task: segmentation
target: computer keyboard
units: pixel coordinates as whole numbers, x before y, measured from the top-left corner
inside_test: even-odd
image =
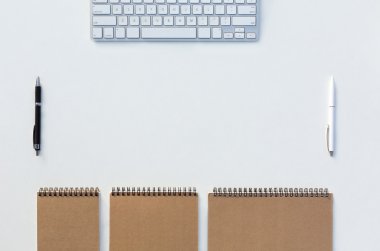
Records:
[[[92,38],[96,41],[254,41],[258,40],[259,32],[259,17],[260,0],[92,0]]]

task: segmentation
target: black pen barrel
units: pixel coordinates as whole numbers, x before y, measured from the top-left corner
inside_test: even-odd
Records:
[[[41,85],[40,87],[39,85],[35,87],[35,122],[33,134],[33,141],[34,147],[37,152],[40,150],[40,140],[41,136],[40,132],[41,128]]]
[[[35,89],[35,125],[38,126],[39,126],[41,117],[41,86],[36,86]]]
[[[41,113],[41,107],[40,105],[36,105],[35,108],[35,126],[39,128],[37,129],[40,129]]]
[[[40,103],[41,101],[41,86],[36,86],[35,89],[35,101],[36,103]]]

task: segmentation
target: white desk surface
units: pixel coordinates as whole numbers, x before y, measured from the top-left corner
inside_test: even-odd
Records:
[[[90,1],[69,1],[22,0],[2,2],[0,58],[0,199],[0,250],[36,250],[36,192],[40,186],[97,186],[101,188],[101,251],[108,251],[108,194],[113,186],[196,186],[200,194],[200,251],[207,251],[207,194],[214,186],[289,187],[328,187],[334,194],[334,251],[380,250],[380,200],[378,195],[380,172],[380,70],[380,1],[338,0],[307,1],[303,0],[262,0],[261,41],[256,43],[94,43],[90,38]],[[337,149],[335,158],[330,158],[326,150],[325,127],[327,112],[327,84],[331,74],[335,74],[338,92],[337,109]],[[43,88],[43,136],[41,157],[37,158],[32,147],[32,129],[34,122],[34,85],[37,74],[41,76]]]

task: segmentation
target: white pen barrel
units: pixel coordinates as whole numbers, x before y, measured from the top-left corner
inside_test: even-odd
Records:
[[[329,94],[328,105],[331,106],[335,106],[335,82],[333,77],[332,76],[329,84]]]
[[[335,149],[335,141],[334,137],[335,133],[335,108],[334,106],[330,106],[328,109],[328,123],[329,127],[328,140],[328,145],[329,151],[333,152]]]
[[[331,155],[335,150],[335,84],[334,77],[332,76],[329,83],[329,90],[328,109],[328,121],[329,131],[327,137],[328,135],[328,149]]]

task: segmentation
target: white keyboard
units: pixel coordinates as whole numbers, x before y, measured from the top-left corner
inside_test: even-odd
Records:
[[[97,41],[257,41],[259,32],[258,24],[259,20],[259,0],[92,0],[92,38]]]

